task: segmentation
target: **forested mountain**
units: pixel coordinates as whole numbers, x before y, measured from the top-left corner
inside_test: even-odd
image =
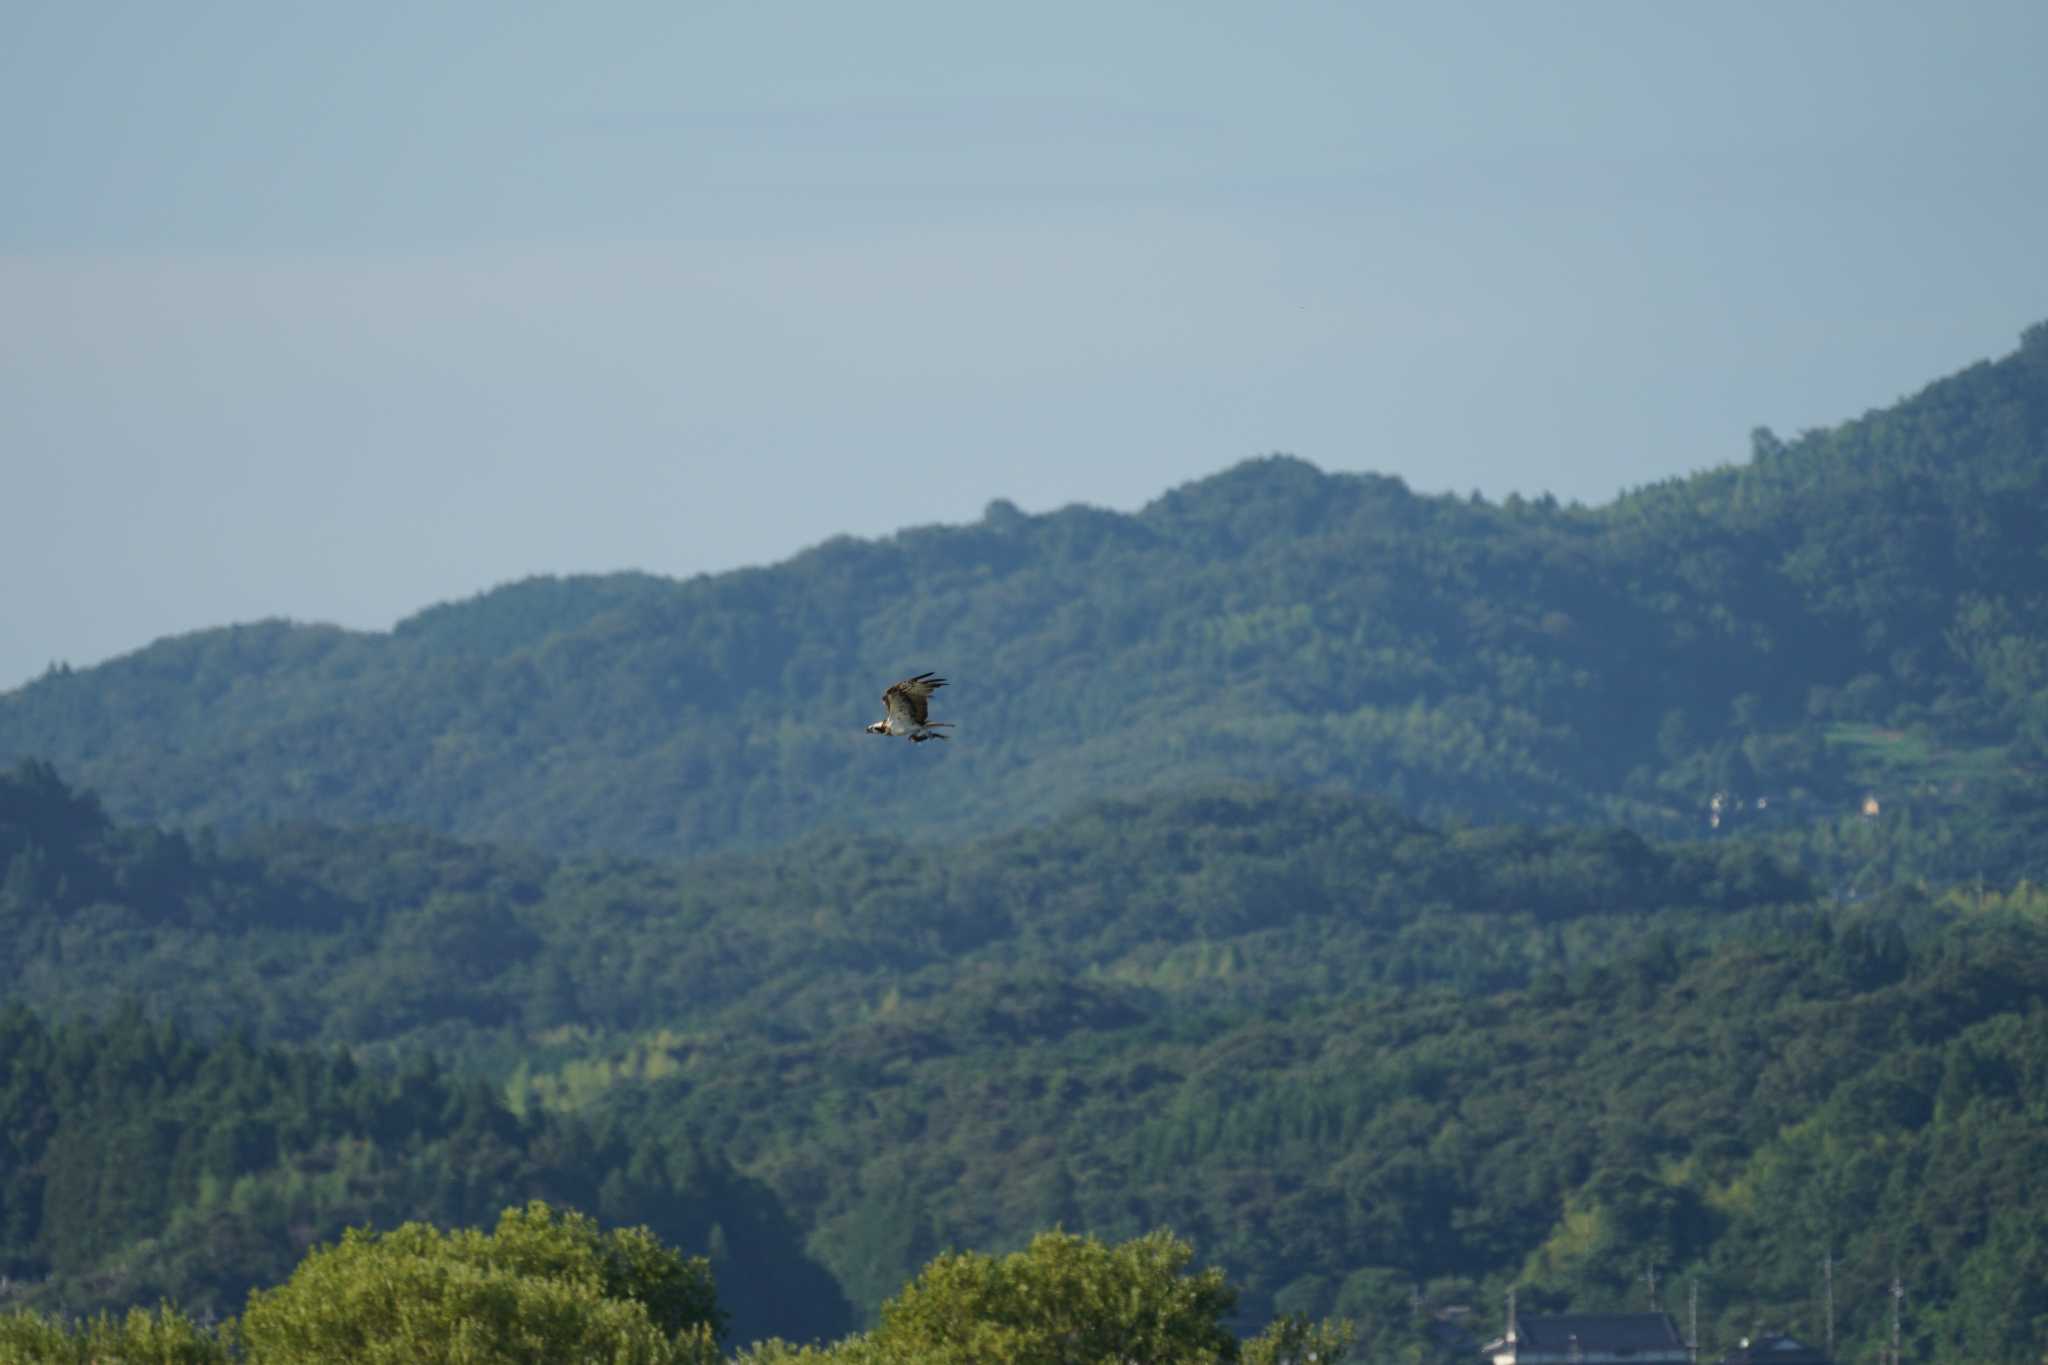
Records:
[[[945,1247],[1004,1253],[1054,1225],[1120,1239],[1170,1226],[1240,1288],[1234,1332],[1283,1313],[1354,1315],[1367,1359],[1441,1360],[1460,1308],[1486,1319],[1511,1285],[1534,1307],[1640,1308],[1644,1272],[1698,1285],[1711,1346],[1764,1326],[1819,1336],[1818,1265],[1833,1255],[1848,1359],[1878,1339],[1891,1274],[1910,1285],[1909,1348],[1922,1359],[2038,1360],[2048,1305],[2048,534],[2048,323],[2008,358],[1972,367],[1883,412],[1787,442],[1759,430],[1748,463],[1636,491],[1598,509],[1436,497],[1275,457],[1175,490],[1133,516],[1082,508],[826,544],[772,568],[674,582],[641,575],[522,582],[370,634],[275,623],[199,633],[0,696],[0,1304],[68,1311],[172,1296],[192,1312],[226,1311],[347,1223],[481,1223],[536,1197],[708,1253],[734,1337],[829,1335],[864,1320]],[[955,743],[913,746],[863,735],[887,680],[924,667],[947,673]],[[55,1341],[62,1324],[17,1317],[0,1330]]]
[[[1619,828],[1433,827],[1381,801],[1245,787],[1096,804],[1030,829],[943,846],[820,835],[780,850],[675,864],[511,852],[403,830],[265,829],[226,844],[118,825],[46,767],[0,778],[0,963],[6,994],[38,1011],[9,1016],[0,1127],[40,1145],[1,1158],[14,1275],[51,1276],[44,1299],[89,1304],[171,1290],[187,1303],[218,1304],[345,1220],[489,1221],[490,1205],[536,1196],[663,1228],[690,1252],[723,1246],[720,1294],[750,1329],[805,1335],[745,1295],[803,1269],[794,1236],[866,1312],[946,1246],[1007,1250],[1053,1224],[1119,1238],[1170,1225],[1240,1284],[1246,1328],[1279,1311],[1354,1315],[1375,1358],[1419,1347],[1412,1307],[1491,1306],[1510,1283],[1531,1303],[1639,1307],[1642,1268],[1701,1283],[1706,1318],[1723,1344],[1758,1320],[1815,1330],[1818,1257],[1835,1253],[1846,1337],[1871,1341],[1884,1322],[1877,1292],[1895,1262],[1914,1287],[1913,1340],[1951,1358],[2022,1361],[2048,1259],[2047,1129],[2048,903],[2030,883],[1928,896],[1904,886],[1841,907],[1761,837],[1663,845]]]
[[[822,828],[968,831],[1013,827],[1093,795],[1229,777],[1380,794],[1429,817],[1623,822],[1657,833],[1833,818],[1874,795],[1890,809],[2040,771],[2048,729],[2048,323],[2008,358],[1974,366],[1887,410],[1785,443],[1759,430],[1748,463],[1643,489],[1598,509],[1418,496],[1386,477],[1323,474],[1296,459],[1264,459],[1171,492],[1133,516],[1079,507],[1030,517],[999,501],[979,523],[827,543],[777,566],[676,582],[638,575],[530,581],[418,614],[387,635],[267,622],[170,639],[91,670],[57,672],[0,699],[0,757],[44,757],[100,792],[121,817],[237,829],[295,819],[402,823],[550,848],[677,854],[770,843]],[[925,667],[952,677],[941,711],[960,724],[957,743],[911,747],[862,735],[884,682]]]

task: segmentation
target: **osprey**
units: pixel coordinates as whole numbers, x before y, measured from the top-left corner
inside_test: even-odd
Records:
[[[931,722],[927,719],[929,698],[936,689],[946,685],[946,680],[927,672],[897,682],[886,689],[882,698],[885,710],[885,718],[866,727],[868,733],[905,737],[913,743],[951,738],[940,732],[942,727],[950,727],[951,722]]]

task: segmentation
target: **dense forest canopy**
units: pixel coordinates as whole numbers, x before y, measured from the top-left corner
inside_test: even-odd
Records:
[[[1662,844],[1621,828],[1435,827],[1377,801],[1244,787],[1098,804],[1043,826],[942,848],[832,836],[684,864],[539,856],[401,830],[274,829],[223,844],[119,825],[44,766],[0,778],[0,847],[10,854],[0,966],[17,1009],[1,1031],[9,1133],[6,1268],[42,1305],[116,1306],[157,1295],[222,1311],[348,1223],[486,1222],[498,1206],[537,1196],[656,1229],[741,1276],[726,1294],[747,1335],[825,1335],[867,1313],[945,1248],[1008,1248],[1055,1224],[1119,1238],[1172,1226],[1239,1285],[1237,1331],[1284,1313],[1352,1316],[1371,1350],[1415,1344],[1416,1317],[1521,1286],[1532,1304],[1635,1305],[1643,1260],[1707,1285],[1709,1324],[1725,1340],[1755,1314],[1811,1327],[1815,1256],[1838,1255],[1848,1331],[1879,1331],[1874,1286],[1898,1263],[1928,1304],[1914,1330],[1928,1344],[2023,1336],[2024,1268],[2043,1263],[2042,1104],[2048,1059],[2048,899],[2030,883],[1929,893],[1908,885],[1840,904],[1764,837]]]
[[[1116,1284],[1175,1303],[1188,1352],[1260,1363],[1355,1336],[1360,1359],[1461,1359],[1510,1287],[1531,1310],[1642,1308],[1647,1274],[1697,1288],[1708,1349],[1768,1327],[1820,1338],[1819,1266],[1832,1265],[1844,1359],[1884,1338],[1893,1276],[1911,1286],[1908,1349],[1922,1358],[2033,1361],[2048,1330],[2048,396],[2048,324],[2008,358],[1972,367],[1883,412],[1786,442],[1759,430],[1748,462],[1586,507],[1439,497],[1274,457],[1171,492],[1134,516],[1083,508],[829,543],[776,567],[674,583],[642,575],[533,580],[421,613],[387,635],[270,623],[186,636],[0,696],[0,1338],[66,1360],[137,1351],[186,1360],[319,1358],[334,1301],[411,1351],[424,1295],[494,1360],[549,1323],[622,1359],[881,1362],[1043,1352],[1101,1325],[1019,1315],[1045,1284]],[[862,735],[886,680],[942,664],[959,742],[917,747]]]
[[[128,819],[239,828],[303,818],[346,824],[395,822],[552,848],[692,855],[730,844],[762,846],[820,828],[988,830],[1052,814],[1090,796],[1228,777],[1381,794],[1431,818],[1614,821],[1662,834],[1833,818],[1863,801],[1936,803],[1944,792],[2039,771],[2048,737],[2048,324],[2007,358],[1969,368],[1886,410],[1787,442],[1760,430],[1747,463],[1636,491],[1598,509],[1416,495],[1392,478],[1325,474],[1294,458],[1265,458],[1171,492],[1132,516],[1078,506],[1031,517],[997,503],[979,523],[829,542],[776,566],[676,582],[642,575],[532,580],[418,614],[387,635],[269,622],[170,639],[91,670],[59,671],[0,699],[0,759],[48,758]],[[862,735],[886,681],[940,665],[956,685],[941,697],[962,742],[911,749]]]
[[[174,1300],[191,1312],[236,1314],[249,1290],[282,1278],[309,1248],[352,1227],[426,1218],[451,1227],[491,1222],[505,1206],[545,1197],[619,1224],[647,1224],[678,1244],[716,1250],[726,1309],[743,1335],[828,1334],[850,1325],[851,1312],[834,1281],[803,1252],[800,1234],[772,1193],[694,1143],[672,1135],[627,1136],[617,1125],[588,1123],[563,1114],[515,1114],[496,1088],[421,1057],[397,1068],[363,1067],[342,1050],[287,1049],[255,1043],[243,1032],[208,1042],[127,1008],[104,1023],[55,1027],[15,1005],[0,1013],[0,1301],[72,1311]]]

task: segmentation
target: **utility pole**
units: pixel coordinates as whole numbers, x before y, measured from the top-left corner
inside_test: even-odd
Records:
[[[1901,1338],[1901,1308],[1905,1292],[1902,1281],[1895,1269],[1890,1288],[1892,1303],[1891,1334],[1891,1365],[1902,1365]]]
[[[1688,1331],[1688,1358],[1696,1365],[1699,1357],[1700,1345],[1698,1322],[1698,1284],[1696,1276],[1690,1281],[1688,1313],[1689,1320]]]
[[[1831,1246],[1823,1258],[1824,1291],[1825,1353],[1830,1361],[1835,1360],[1835,1313],[1832,1271],[1832,1252]]]
[[[1645,1277],[1647,1282],[1649,1294],[1649,1311],[1657,1312],[1659,1307],[1657,1293],[1657,1266],[1653,1261],[1647,1264]]]

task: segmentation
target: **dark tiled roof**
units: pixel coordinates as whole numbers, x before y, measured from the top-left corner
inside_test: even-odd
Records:
[[[1723,1357],[1724,1365],[1829,1365],[1828,1358],[1819,1350],[1788,1336],[1776,1335],[1763,1335],[1752,1340],[1741,1348]]]
[[[1519,1316],[1516,1325],[1518,1343],[1528,1348],[1549,1351],[1567,1350],[1574,1335],[1583,1351],[1655,1351],[1684,1350],[1684,1342],[1668,1313],[1638,1314],[1591,1314],[1548,1316]]]

